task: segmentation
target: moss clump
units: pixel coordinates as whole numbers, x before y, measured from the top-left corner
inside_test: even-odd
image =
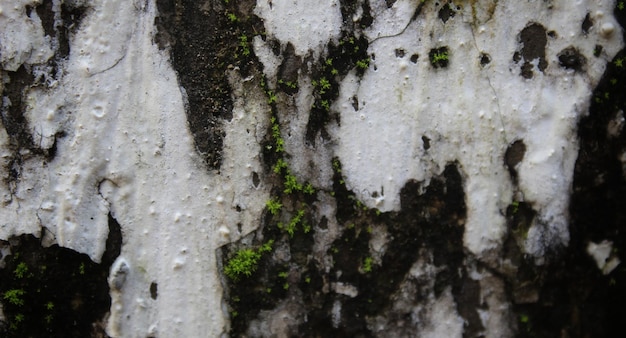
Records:
[[[21,289],[13,289],[6,291],[3,296],[3,299],[11,304],[18,306],[22,306],[24,305],[24,301],[23,297],[25,293],[25,291]]]
[[[445,68],[448,66],[449,60],[449,52],[448,47],[445,46],[443,47],[432,49],[429,53],[429,57],[431,65],[435,68]]]
[[[282,204],[277,199],[273,198],[266,202],[266,206],[271,215],[278,215],[282,207]]]
[[[257,249],[253,249],[249,248],[238,250],[232,258],[228,262],[224,269],[225,275],[235,282],[240,280],[241,276],[249,277],[258,269],[258,263],[261,258],[263,253],[269,252],[272,250],[273,240],[270,240]]]

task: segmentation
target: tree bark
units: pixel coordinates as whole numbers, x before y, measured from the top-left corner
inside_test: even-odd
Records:
[[[626,135],[624,131],[624,1],[370,0],[287,1],[283,0],[0,0],[0,66],[2,101],[0,137],[0,250],[0,287],[2,310],[0,331],[5,336],[216,337],[220,336],[411,337],[619,337],[626,313],[620,301],[626,297],[626,270],[621,263],[626,228]]]

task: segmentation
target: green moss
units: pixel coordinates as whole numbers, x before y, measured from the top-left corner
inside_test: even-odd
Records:
[[[285,180],[284,184],[285,188],[284,189],[284,193],[290,194],[294,192],[298,192],[302,190],[303,188],[301,184],[297,182],[296,178],[293,174],[289,173],[288,172],[285,176]]]
[[[293,237],[297,228],[301,223],[304,224],[302,221],[305,214],[305,210],[304,209],[300,209],[296,214],[285,227],[285,231],[292,237]],[[306,229],[303,225],[303,230],[306,234],[310,230],[310,226],[306,225],[309,229],[307,232]]]
[[[226,275],[233,280],[238,280],[242,275],[247,277],[251,276],[253,272],[257,269],[257,263],[261,257],[260,253],[252,249],[242,249],[236,253],[234,257],[230,260],[224,270]]]
[[[341,173],[341,164],[339,160],[335,158],[332,162],[332,166],[335,173]]]
[[[442,61],[448,61],[449,59],[449,52],[447,51],[441,51],[443,52],[438,52],[434,53],[431,59],[431,63],[435,64]]]
[[[315,192],[315,190],[311,183],[307,183],[303,188],[303,192],[308,195],[313,195]]]
[[[241,35],[239,38],[239,45],[241,53],[243,56],[248,57],[251,53],[247,35]]]
[[[278,215],[282,207],[282,205],[277,199],[273,198],[266,202],[266,206],[271,215]]]
[[[268,99],[267,101],[270,105],[277,102],[277,97],[272,91],[268,91]]]
[[[28,268],[25,262],[20,262],[17,266],[14,272],[15,277],[20,278],[20,279],[25,277],[28,272]]]
[[[224,269],[224,273],[233,281],[239,281],[241,277],[250,277],[255,272],[258,267],[258,263],[264,253],[271,251],[273,241],[269,241],[256,250],[249,248],[239,250],[235,254],[228,262]]]
[[[529,322],[529,318],[528,315],[523,314],[521,315],[520,316],[520,322],[523,323],[527,323]]]
[[[320,95],[322,95],[326,93],[330,88],[331,90],[331,84],[329,80],[324,77],[322,77],[318,80],[320,81],[313,81],[312,84],[319,89],[318,90],[318,91]]]
[[[319,107],[327,111],[330,111],[330,104],[328,100],[321,100],[320,103],[321,107]]]
[[[278,121],[276,121],[276,118],[272,116],[270,119],[270,121],[272,124],[272,137],[276,139],[276,138],[280,138],[280,126],[278,125]]]
[[[287,163],[281,158],[279,158],[276,163],[273,167],[273,171],[275,174],[279,174],[284,170],[282,169],[287,169],[288,167]]]
[[[363,272],[368,273],[372,271],[372,265],[373,261],[372,257],[366,257],[364,260],[362,267],[363,271]]]
[[[280,138],[276,140],[276,146],[275,150],[277,153],[284,152],[284,139]]]
[[[292,89],[297,89],[297,83],[295,82],[289,81],[285,81],[279,78],[278,83]]]
[[[360,60],[359,59],[356,63],[356,66],[361,69],[367,69],[369,67],[370,59],[368,58]]]
[[[24,305],[24,301],[23,296],[25,295],[25,291],[21,289],[12,289],[5,292],[3,298],[11,304],[18,306],[22,306]]]
[[[269,241],[265,243],[259,248],[259,252],[263,254],[263,253],[267,253],[272,251],[272,247],[274,242],[274,240],[269,240]]]
[[[10,324],[9,328],[14,331],[18,329],[19,328],[19,324],[24,321],[25,318],[24,314],[20,313],[16,315],[15,315],[12,322]]]
[[[270,119],[272,131],[272,137],[274,141],[275,147],[275,152],[279,153],[284,152],[284,140],[281,136],[280,127],[275,117],[271,117]],[[267,100],[269,100],[273,97],[275,101],[275,96],[273,96],[272,97],[271,90],[268,95],[270,95],[270,99]],[[286,167],[286,163],[284,163],[285,168]]]

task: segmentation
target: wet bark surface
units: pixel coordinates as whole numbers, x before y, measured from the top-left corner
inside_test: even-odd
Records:
[[[489,308],[481,295],[481,283],[470,275],[477,270],[503,283],[512,309],[511,326],[519,337],[618,337],[622,332],[621,324],[626,320],[626,269],[622,263],[605,275],[586,252],[589,243],[613,242],[611,258],[626,259],[621,249],[626,245],[626,142],[623,89],[626,82],[626,53],[622,50],[609,65],[593,95],[589,115],[579,121],[580,146],[571,198],[569,246],[547,253],[543,265],[523,255],[521,242],[537,214],[530,203],[518,202],[505,210],[510,233],[500,256],[513,262],[510,270],[468,254],[462,245],[466,210],[462,171],[454,162],[428,184],[409,180],[401,191],[401,211],[384,213],[365,207],[345,185],[339,161],[333,161],[333,185],[330,191],[307,191],[285,167],[275,169],[286,155],[275,150],[278,142],[271,126],[262,149],[269,183],[275,186],[270,195],[284,208],[275,215],[266,209],[260,229],[240,241],[220,248],[222,269],[241,249],[252,248],[259,253],[258,265],[246,278],[224,278],[232,337],[261,335],[279,314],[285,318],[279,329],[292,336],[327,337],[412,336],[427,321],[425,312],[416,309],[427,302],[432,293],[437,300],[450,295],[464,323],[464,337],[482,337],[485,329],[479,312]],[[158,0],[155,43],[168,51],[187,101],[187,121],[197,149],[209,170],[221,169],[224,132],[221,124],[232,119],[233,98],[225,72],[237,68],[245,75],[261,71],[250,42],[256,34],[265,39],[262,22],[253,13],[254,1],[226,1]],[[110,306],[108,278],[110,266],[121,251],[121,226],[110,216],[108,245],[100,265],[85,256],[55,245],[43,248],[39,239],[24,235],[2,243],[0,290],[6,320],[0,327],[0,333],[8,337],[40,336],[61,337],[105,336],[102,321]],[[294,53],[293,46],[276,46],[276,54],[283,57],[276,89],[289,96],[297,93],[298,72],[310,72],[315,82],[314,98],[304,138],[312,150],[330,140],[326,124],[342,122],[329,108],[338,95],[338,79],[354,69],[362,73],[369,66],[368,41],[359,34],[372,23],[368,1],[359,8],[354,2],[340,1],[342,15],[349,19],[358,10],[363,11],[359,21],[346,20],[338,43],[327,45],[328,57],[317,64]],[[8,182],[19,181],[23,156],[39,156],[45,161],[53,160],[57,147],[42,149],[33,138],[25,120],[24,94],[28,87],[44,85],[33,76],[31,65],[24,65],[14,72],[6,72],[8,80],[3,92],[2,125],[8,135],[12,152]],[[518,33],[519,50],[511,53],[526,80],[540,75],[547,68],[546,44],[557,34],[534,22]],[[28,10],[37,12],[47,35],[59,41],[55,56],[48,66],[51,78],[56,78],[59,63],[70,54],[69,40],[87,9],[61,6],[62,26],[55,26],[51,0]],[[589,57],[568,46],[556,56],[561,67],[583,72]],[[503,158],[515,185],[518,165],[527,151],[522,139],[512,143]],[[336,204],[335,220],[320,215],[320,203]],[[318,244],[333,222],[339,234],[320,249]],[[443,23],[455,17],[455,8],[444,4],[438,14]],[[585,34],[595,27],[588,15],[580,26]],[[159,292],[157,282],[150,284],[150,298],[157,299]],[[276,103],[270,103],[272,118],[280,115]],[[615,11],[620,24],[624,25],[624,11]],[[432,66],[446,68],[448,60],[440,60]],[[486,66],[491,58],[485,53],[479,61]],[[396,48],[396,58],[405,57],[405,50]],[[429,149],[431,140],[423,136],[424,149]],[[602,45],[597,45],[593,58],[601,55]],[[255,173],[254,187],[260,186],[259,174]],[[416,53],[409,58],[415,64],[419,57]],[[259,249],[269,243],[270,253]],[[385,244],[374,250],[377,240]],[[373,323],[385,329],[377,332]],[[356,97],[351,104],[358,110]]]

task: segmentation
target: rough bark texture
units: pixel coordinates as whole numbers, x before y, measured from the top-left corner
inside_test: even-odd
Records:
[[[626,241],[626,140],[623,90],[626,83],[626,54],[623,49],[626,3],[622,1],[498,1],[322,0],[318,1],[212,0],[19,0],[0,2],[0,85],[2,97],[0,120],[0,335],[8,337],[218,337],[619,337],[626,317],[626,268],[622,263]]]

